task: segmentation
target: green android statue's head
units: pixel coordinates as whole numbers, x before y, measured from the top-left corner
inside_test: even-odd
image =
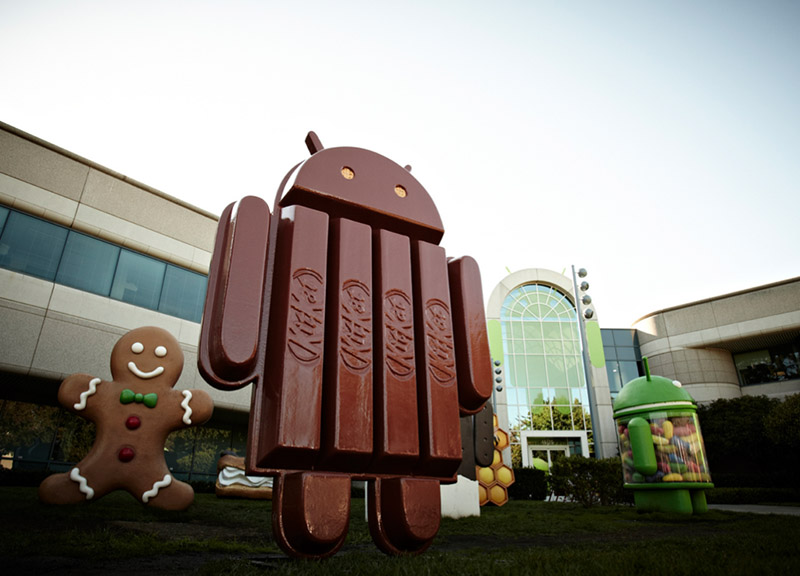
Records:
[[[619,393],[614,403],[614,413],[615,417],[642,411],[649,411],[654,408],[665,409],[676,408],[684,410],[688,409],[695,410],[696,406],[694,400],[688,392],[682,388],[679,382],[663,377],[650,374],[647,359],[643,359],[646,375],[635,379],[625,385]]]

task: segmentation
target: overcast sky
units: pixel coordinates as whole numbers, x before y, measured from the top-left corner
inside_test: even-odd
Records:
[[[585,267],[602,327],[626,327],[645,314],[671,306],[800,275],[800,2],[771,0],[657,1],[592,0],[392,1],[176,1],[0,0],[0,117],[2,121],[215,214],[246,194],[262,195],[270,204],[285,172],[309,155],[303,141],[309,129],[316,131],[324,145],[365,147],[406,165],[433,197],[447,229],[442,243],[450,256],[473,255],[482,267],[485,298],[508,271],[537,267],[570,273],[570,266]]]

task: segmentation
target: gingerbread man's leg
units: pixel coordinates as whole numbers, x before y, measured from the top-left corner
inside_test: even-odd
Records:
[[[41,483],[38,493],[41,501],[47,504],[75,504],[86,501],[95,501],[115,488],[104,478],[104,474],[93,473],[94,468],[88,457],[80,462],[67,473],[55,474],[48,477]]]
[[[82,474],[79,467],[75,467],[68,473],[55,474],[48,477],[40,484],[38,492],[40,501],[46,504],[62,505],[69,504],[75,504],[94,499],[96,494],[94,489]]]
[[[190,485],[174,478],[164,465],[161,470],[156,476],[138,477],[122,486],[126,490],[138,500],[147,506],[168,510],[183,510],[189,507],[194,500],[194,490]]]
[[[368,505],[368,514],[370,530],[373,540],[380,550],[389,555],[419,554],[429,547],[439,529],[441,512],[441,506],[439,481],[432,479],[395,478],[383,479],[378,478],[369,482]]]
[[[274,479],[273,492],[273,532],[278,543],[282,550],[291,556],[301,558],[324,558],[335,554],[343,544],[347,533],[350,511],[350,498],[351,484],[349,475],[307,472],[295,472],[281,475]]]

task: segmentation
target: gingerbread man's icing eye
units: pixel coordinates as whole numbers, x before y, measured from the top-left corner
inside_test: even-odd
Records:
[[[139,342],[135,342],[131,347],[131,351],[135,354],[139,354],[144,351],[144,346],[143,344]]]
[[[167,352],[167,349],[163,346],[157,346],[155,350],[155,355],[158,357],[162,357],[166,356]]]

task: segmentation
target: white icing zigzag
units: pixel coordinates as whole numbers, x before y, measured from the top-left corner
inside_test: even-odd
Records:
[[[97,389],[97,385],[101,382],[101,378],[93,378],[89,383],[89,388],[80,394],[80,402],[74,404],[74,410],[83,410],[86,408],[87,398],[92,395],[96,393]]]
[[[88,485],[86,478],[81,475],[79,469],[76,467],[71,470],[69,477],[75,482],[79,483],[79,488],[80,492],[85,494],[87,500],[91,500],[94,495],[94,490],[90,487]]]
[[[166,474],[163,479],[154,483],[152,489],[145,492],[142,496],[142,502],[147,504],[150,499],[156,497],[160,489],[166,487],[170,485],[172,481],[172,477],[170,474]]]
[[[185,398],[181,403],[181,407],[183,408],[185,412],[183,416],[183,422],[187,425],[192,425],[191,416],[193,411],[189,405],[192,395],[191,391],[187,390],[183,390],[182,393]]]

